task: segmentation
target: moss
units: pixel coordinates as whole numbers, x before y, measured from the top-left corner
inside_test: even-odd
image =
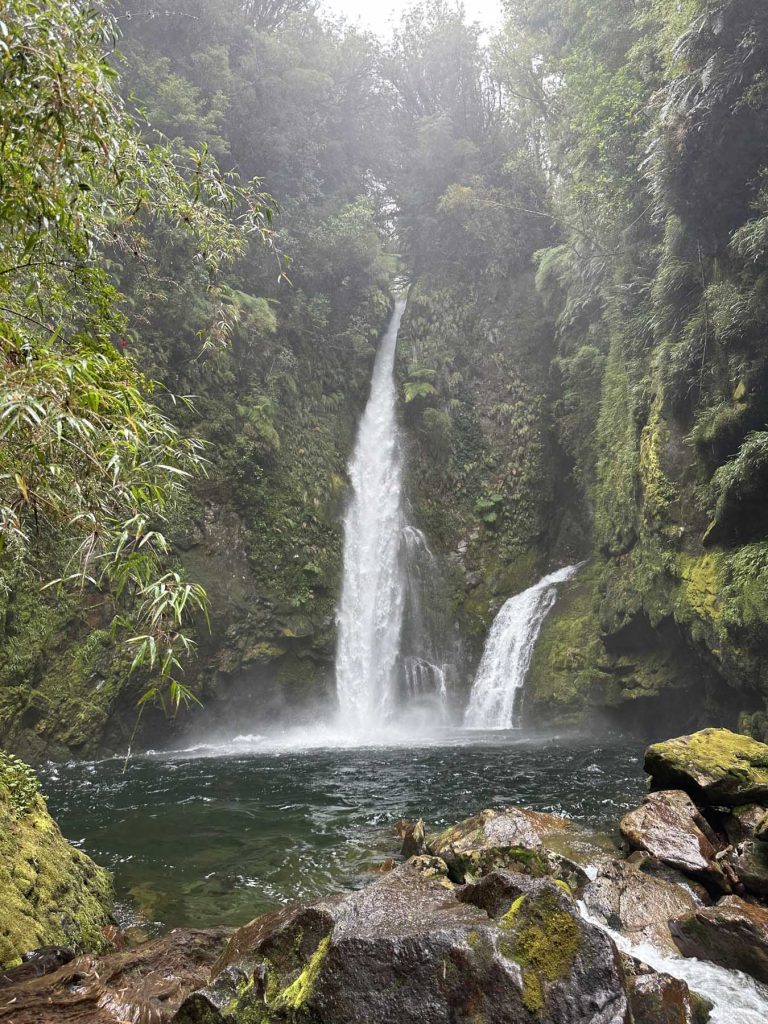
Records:
[[[295,981],[279,992],[274,1001],[273,1008],[298,1010],[302,1008],[311,994],[327,955],[331,940],[330,934],[321,941],[304,969]]]
[[[500,923],[502,928],[512,935],[500,945],[501,952],[521,966],[523,979],[523,1003],[530,1013],[538,1013],[544,1008],[546,1000],[546,985],[568,976],[575,962],[581,941],[581,933],[577,921],[561,904],[561,898],[554,891],[546,891],[533,895],[525,895],[517,899]]]
[[[684,604],[682,614],[694,616],[716,622],[721,618],[722,612],[720,598],[721,588],[721,571],[724,558],[718,553],[712,552],[698,556],[681,554],[679,560],[679,568],[681,580],[681,599]]]
[[[640,477],[643,489],[645,515],[658,524],[667,520],[671,506],[679,499],[676,490],[664,471],[664,447],[669,438],[669,429],[662,414],[661,396],[657,396],[652,405],[649,421],[643,429],[640,441]]]
[[[696,733],[653,745],[645,752],[645,767],[656,785],[684,788],[696,797],[702,788],[713,802],[721,801],[728,806],[752,802],[763,803],[768,797],[768,746],[752,738],[723,729],[709,728]]]
[[[534,651],[525,687],[524,714],[534,718],[545,714],[549,721],[553,716],[580,715],[585,709],[598,664],[603,654],[599,640],[600,630],[596,606],[599,565],[591,565],[583,568],[575,579],[564,584],[559,589],[556,604],[543,623]]]
[[[616,338],[612,343],[606,365],[597,434],[599,456],[597,471],[595,522],[595,532],[598,548],[608,554],[620,554],[630,549],[638,537],[638,508],[636,491],[638,476],[637,426],[633,418],[630,374],[620,338]]]
[[[113,893],[109,875],[86,856],[66,842],[47,810],[43,798],[35,792],[26,773],[21,789],[13,784],[20,774],[19,764],[5,760],[5,766],[0,764],[0,919],[0,967],[18,963],[23,952],[50,944],[74,947],[78,951],[101,951],[107,944],[102,930],[110,923],[110,911]]]

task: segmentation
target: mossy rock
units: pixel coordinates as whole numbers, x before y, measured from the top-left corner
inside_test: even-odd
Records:
[[[516,808],[502,811],[488,809],[441,832],[427,837],[426,842],[427,849],[433,856],[442,858],[447,865],[450,880],[457,883],[463,883],[499,870],[526,875],[533,878],[551,878],[564,881],[569,888],[580,893],[586,884],[587,876],[580,867],[566,857],[549,849],[545,845],[550,835],[559,839],[569,826],[568,821],[557,816]]]
[[[48,945],[67,946],[79,951],[97,952],[108,946],[102,930],[111,922],[112,886],[109,874],[65,840],[48,811],[32,771],[16,759],[0,753],[0,967],[16,966],[24,952]]]
[[[768,800],[768,745],[725,729],[706,729],[699,732],[653,745],[646,750],[645,767],[654,789],[684,789],[694,800],[712,805],[736,806],[748,803],[765,804]]]

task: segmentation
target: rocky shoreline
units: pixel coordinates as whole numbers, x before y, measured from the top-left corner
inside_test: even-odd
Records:
[[[396,823],[401,855],[383,864],[376,880],[358,891],[268,913],[239,929],[178,930],[138,945],[111,924],[103,924],[98,939],[78,925],[76,912],[41,904],[34,879],[22,885],[23,865],[0,863],[0,905],[10,908],[0,932],[4,944],[0,978],[0,1020],[21,1024],[124,1024],[274,1024],[278,1022],[396,1024],[529,1024],[704,1024],[711,1019],[739,1024],[768,1018],[768,935],[768,745],[724,730],[711,729],[649,747],[645,757],[651,792],[620,822],[621,847],[567,819],[520,808],[488,809],[441,832],[427,835],[422,821]],[[644,963],[641,952],[652,948],[669,964],[693,957],[741,974],[733,978],[765,1016],[745,1016],[734,1001],[727,1015],[682,978]],[[77,853],[82,877],[73,877],[68,893],[75,902],[94,900],[107,915],[103,873],[59,837],[55,859]],[[40,830],[45,806],[35,791],[22,798],[4,795],[0,810],[13,816],[13,829]],[[31,933],[45,949],[29,953]],[[30,931],[30,923],[44,911],[46,918]],[[114,951],[97,955],[109,943]]]

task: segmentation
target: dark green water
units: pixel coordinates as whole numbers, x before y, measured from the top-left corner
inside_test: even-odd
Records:
[[[423,816],[430,827],[452,823],[486,806],[515,804],[564,814],[601,829],[614,830],[622,813],[637,803],[645,788],[641,749],[634,741],[522,740],[514,734],[450,734],[434,745],[343,749],[207,750],[209,757],[182,753],[147,756],[130,762],[125,773],[120,760],[54,766],[42,774],[49,805],[66,836],[114,872],[119,895],[160,926],[239,924],[278,904],[315,897],[364,883],[375,863],[397,851],[391,828],[396,818]]]

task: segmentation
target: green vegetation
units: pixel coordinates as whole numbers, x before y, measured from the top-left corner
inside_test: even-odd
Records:
[[[84,854],[67,843],[47,810],[34,772],[18,759],[0,753],[0,901],[3,911],[0,921],[0,968],[18,964],[22,953],[47,945],[57,944],[81,951],[100,951],[108,945],[103,929],[111,923],[112,888],[109,875]]]
[[[149,0],[118,7],[115,21],[66,0],[14,0],[0,36],[3,168],[0,226],[2,357],[0,487],[0,738],[34,756],[125,744],[131,711],[144,693],[172,710],[187,699],[272,708],[310,704],[331,684],[347,463],[395,279],[410,283],[397,364],[412,519],[428,537],[444,621],[463,639],[468,672],[498,607],[554,565],[590,560],[543,630],[532,669],[529,711],[545,720],[576,722],[590,705],[640,726],[670,700],[692,722],[763,713],[768,695],[768,596],[765,591],[768,371],[763,343],[768,316],[767,12],[757,0],[547,0],[507,0],[505,23],[489,42],[450,0],[427,0],[407,13],[390,42],[324,19],[310,3],[183,0],[161,11]],[[155,712],[145,712],[140,743],[160,726]],[[181,654],[198,650],[180,682]],[[39,590],[55,578],[67,592]]]

